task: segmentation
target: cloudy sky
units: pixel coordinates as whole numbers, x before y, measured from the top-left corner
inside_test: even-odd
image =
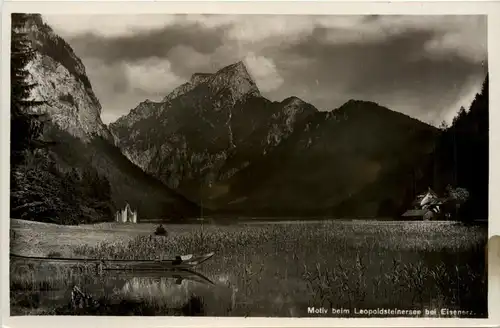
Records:
[[[462,105],[467,108],[484,79],[487,68],[487,16],[343,16],[207,15],[95,15],[89,16],[79,15],[45,16],[46,22],[71,45],[85,65],[95,93],[101,101],[103,121],[108,123],[125,114],[145,99],[160,100],[174,88],[185,82],[196,72],[212,72],[242,59],[265,97],[279,101],[289,96],[295,95],[323,110],[331,110],[350,99],[370,100],[436,125],[443,120],[449,121]]]

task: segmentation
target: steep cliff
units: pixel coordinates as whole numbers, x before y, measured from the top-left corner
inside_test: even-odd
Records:
[[[90,169],[109,182],[111,202],[114,208],[121,207],[128,203],[139,211],[139,219],[151,219],[194,216],[198,214],[198,207],[173,191],[128,160],[115,145],[114,137],[101,120],[101,106],[92,89],[91,83],[86,75],[84,65],[65,41],[54,33],[50,27],[44,23],[40,15],[30,15],[25,27],[29,34],[33,48],[36,53],[34,59],[26,65],[30,81],[37,84],[32,93],[34,99],[47,101],[37,111],[47,113],[49,118],[45,125],[44,138],[55,142],[47,155],[47,160],[51,163],[47,169],[60,171],[55,177],[65,176],[70,172],[80,184],[83,174]],[[82,208],[83,202],[76,193],[71,206]],[[83,210],[88,212],[92,206],[86,203]],[[99,218],[99,220],[112,220],[113,216]],[[38,180],[31,183],[34,184],[43,182]],[[42,191],[44,186],[27,186],[31,187],[40,187]],[[79,222],[77,217],[72,222]]]
[[[32,15],[26,27],[29,33],[33,48],[37,52],[35,58],[27,66],[31,81],[37,85],[33,92],[33,97],[40,100],[45,100],[47,103],[39,108],[40,111],[49,113],[52,121],[65,131],[82,140],[89,141],[91,136],[99,136],[109,141],[113,140],[109,131],[101,120],[101,106],[92,89],[90,82],[87,78],[84,65],[65,41],[54,33],[48,25],[44,23],[39,15]]]

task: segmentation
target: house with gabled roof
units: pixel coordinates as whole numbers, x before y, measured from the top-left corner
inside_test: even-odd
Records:
[[[409,218],[427,220],[432,220],[435,216],[441,212],[441,206],[443,203],[442,199],[429,187],[426,193],[418,195],[413,203],[414,208],[408,210],[401,216],[404,218]]]

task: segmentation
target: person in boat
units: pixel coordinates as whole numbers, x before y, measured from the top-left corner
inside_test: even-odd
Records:
[[[178,265],[182,263],[182,259],[181,256],[176,256],[173,262],[171,263],[174,265]]]
[[[167,235],[167,231],[166,230],[161,223],[156,229],[155,231],[155,235],[167,236],[165,235]]]
[[[174,265],[178,265],[184,262],[185,261],[189,260],[194,256],[191,254],[186,255],[180,256],[181,255],[176,256],[173,262],[171,263]]]

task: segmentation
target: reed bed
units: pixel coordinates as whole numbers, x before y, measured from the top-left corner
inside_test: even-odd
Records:
[[[481,317],[486,315],[487,277],[485,267],[485,248],[487,233],[485,227],[471,227],[447,222],[347,223],[327,221],[319,223],[229,225],[190,225],[173,229],[166,225],[167,236],[155,236],[152,230],[150,235],[141,234],[129,239],[106,240],[98,243],[77,245],[72,248],[73,255],[81,257],[109,259],[167,259],[179,254],[216,252],[216,256],[199,269],[217,283],[213,288],[192,288],[181,292],[187,298],[194,290],[204,303],[204,314],[211,315],[307,316],[307,306],[357,308],[397,307],[419,309],[444,307],[468,311],[467,316]],[[69,273],[63,270],[52,276],[34,276],[28,272],[11,276],[11,289],[33,291],[37,289],[63,288],[78,281],[85,285],[85,279],[96,279],[92,273]],[[165,310],[165,293],[151,294],[146,303],[158,314]]]

